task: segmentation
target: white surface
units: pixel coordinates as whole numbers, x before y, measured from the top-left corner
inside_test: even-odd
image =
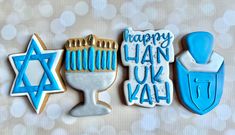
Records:
[[[53,9],[53,14],[49,17],[42,16],[38,9],[41,1],[31,0],[0,0],[0,31],[5,25],[14,23],[17,33],[16,37],[11,40],[5,40],[0,34],[0,111],[1,109],[0,124],[1,130],[0,135],[11,134],[14,127],[19,124],[25,125],[27,134],[34,135],[50,135],[56,128],[63,128],[68,134],[85,135],[97,135],[102,130],[103,135],[163,135],[184,135],[184,128],[192,125],[199,135],[235,135],[235,104],[234,100],[235,94],[234,90],[235,78],[235,52],[235,26],[233,25],[234,16],[225,17],[227,11],[234,11],[234,0],[203,0],[199,1],[195,0],[130,0],[126,1],[122,0],[108,0],[106,5],[111,4],[115,6],[117,12],[114,18],[109,20],[103,18],[103,12],[109,12],[104,9],[101,13],[96,11],[92,6],[92,1],[83,0],[88,4],[88,12],[83,16],[78,15],[75,11],[74,6],[82,0],[42,0],[49,2]],[[123,81],[128,79],[128,68],[122,65],[120,59],[118,59],[118,68],[117,79],[113,85],[106,91],[110,94],[112,111],[109,115],[95,117],[77,118],[71,117],[68,113],[72,106],[81,101],[82,94],[67,86],[67,92],[60,94],[52,94],[46,104],[58,104],[62,109],[62,115],[58,118],[52,121],[55,123],[52,129],[43,129],[49,122],[45,125],[40,122],[47,118],[46,108],[40,115],[36,115],[30,104],[25,97],[9,97],[10,87],[14,79],[14,72],[11,68],[9,63],[6,59],[9,54],[24,52],[26,49],[31,36],[34,32],[38,33],[46,45],[48,49],[59,49],[64,47],[65,40],[57,40],[55,45],[53,41],[58,34],[65,34],[68,38],[85,36],[92,33],[105,38],[113,39],[121,43],[122,32],[125,27],[130,26],[134,26],[131,20],[136,16],[132,16],[137,12],[144,13],[148,18],[148,23],[152,24],[151,29],[161,29],[170,24],[175,25],[179,30],[179,34],[175,36],[174,47],[175,55],[182,53],[183,49],[181,42],[182,37],[190,32],[201,30],[208,31],[214,35],[215,39],[214,43],[215,47],[215,51],[225,58],[225,82],[223,95],[220,104],[224,104],[231,110],[232,116],[228,119],[224,120],[220,120],[216,127],[223,127],[221,131],[216,130],[211,126],[213,121],[219,119],[216,113],[217,107],[205,116],[199,116],[192,113],[180,104],[175,92],[171,106],[167,107],[144,108],[132,106],[126,106],[123,91]],[[64,28],[62,24],[55,26],[49,26],[54,19],[58,19],[64,10],[72,10],[76,16],[76,22],[72,26]],[[146,131],[140,124],[144,117],[149,114],[155,116],[158,120],[160,126],[151,131]],[[23,116],[16,118],[10,113],[11,106],[16,99],[22,99],[25,103],[26,111]],[[217,18],[223,18],[225,22],[229,21],[229,30],[225,33],[216,32],[213,26]],[[169,124],[165,123],[166,119],[159,115],[170,107],[176,112],[168,117],[177,118],[177,121]],[[11,22],[7,21],[8,15],[11,21],[20,19],[19,22]],[[170,73],[171,78],[175,77],[173,72]],[[121,7],[128,4],[124,11]],[[65,124],[64,116],[69,119]],[[101,20],[105,26],[99,25]],[[43,25],[37,26],[43,21]],[[139,29],[136,26],[132,29]],[[217,108],[223,112],[222,108]],[[142,30],[148,29],[143,27]],[[97,16],[92,12],[96,12]],[[174,71],[171,67],[170,71]],[[51,124],[47,127],[51,128]],[[53,27],[53,32],[50,28]]]

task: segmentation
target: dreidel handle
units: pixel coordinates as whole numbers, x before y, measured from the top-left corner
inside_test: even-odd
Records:
[[[211,54],[212,54],[213,48],[213,35],[211,33],[202,31],[197,31],[199,32],[194,32],[187,35],[186,38],[186,42],[188,50],[196,62],[196,63],[201,64],[205,64],[209,62]]]

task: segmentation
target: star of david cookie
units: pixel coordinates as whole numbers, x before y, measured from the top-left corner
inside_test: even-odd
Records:
[[[62,80],[60,76],[60,67],[62,58],[63,50],[47,50],[44,44],[37,34],[33,34],[31,39],[28,45],[26,52],[24,53],[13,54],[9,56],[9,60],[11,64],[16,75],[13,83],[11,88],[10,95],[13,96],[27,96],[30,102],[37,113],[39,113],[43,111],[45,105],[48,98],[49,94],[53,93],[64,92],[65,88]]]

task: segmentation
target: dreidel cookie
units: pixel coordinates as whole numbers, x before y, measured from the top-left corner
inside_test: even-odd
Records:
[[[123,40],[121,47],[121,52],[122,62],[124,65],[129,67],[129,80],[124,82],[124,92],[127,104],[130,105],[138,105],[144,107],[153,107],[156,105],[169,105],[172,103],[173,91],[173,85],[171,80],[169,77],[169,63],[172,63],[174,60],[174,50],[173,45],[174,35],[170,31],[166,30],[157,30],[135,31],[131,28],[124,29]]]
[[[98,92],[102,91],[110,87],[115,80],[117,71],[117,55],[118,45],[115,41],[106,39],[98,39],[95,35],[90,35],[85,38],[74,38],[68,40],[65,46],[66,51],[65,62],[65,77],[68,84],[76,90],[81,90],[84,94],[84,105],[77,104],[70,112],[71,115],[77,117],[83,116],[102,115],[107,114],[111,112],[111,107],[107,104],[98,100]]]
[[[44,44],[37,34],[33,34],[33,35],[28,45],[28,47],[25,53],[13,54],[9,56],[10,62],[16,74],[16,76],[11,89],[10,96],[27,96],[30,102],[37,113],[40,113],[43,109],[46,103],[49,94],[53,93],[64,92],[64,85],[60,76],[60,67],[62,59],[63,50],[47,50]]]
[[[187,108],[193,112],[201,115],[207,113],[219,104],[222,94],[223,90],[224,76],[224,58],[217,53],[213,51],[213,37],[210,33],[206,32],[194,32],[189,34],[185,36],[185,41],[188,50],[179,55],[176,60],[177,79],[178,87],[178,93],[180,98],[182,102]]]

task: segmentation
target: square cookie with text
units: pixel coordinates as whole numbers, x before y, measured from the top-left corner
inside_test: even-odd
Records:
[[[124,82],[124,92],[127,104],[132,105],[134,104],[145,107],[153,107],[156,105],[169,105],[172,103],[173,93],[173,85],[171,80],[169,77],[169,63],[174,62],[174,50],[173,45],[174,35],[170,31],[166,30],[159,30],[135,31],[130,28],[125,28],[123,35],[123,41],[121,47],[121,56],[123,65],[129,67],[129,80]]]

